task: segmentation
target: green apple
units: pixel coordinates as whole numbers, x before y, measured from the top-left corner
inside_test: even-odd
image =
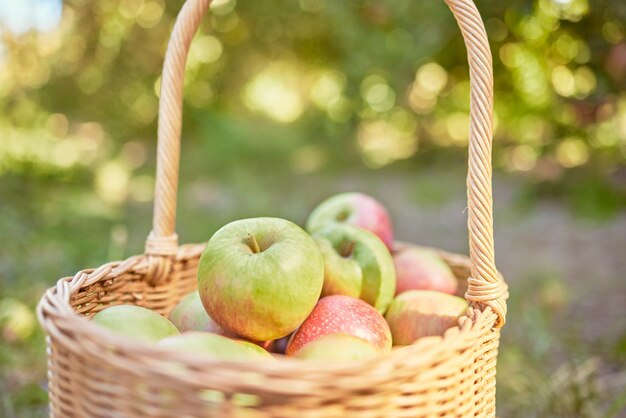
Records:
[[[442,336],[447,329],[458,324],[458,318],[466,313],[468,306],[466,301],[459,297],[435,291],[417,290],[409,290],[398,295],[394,300],[386,313],[385,318],[391,330],[394,345],[410,345],[420,338],[428,336]]]
[[[147,342],[155,342],[167,337],[179,334],[177,328],[166,318],[151,310],[133,305],[116,305],[104,309],[93,316],[92,321],[98,325],[119,334]]]
[[[363,360],[380,354],[380,350],[369,342],[365,340],[352,335],[344,334],[328,334],[308,343],[295,353],[295,357],[305,360],[336,361]]]
[[[274,360],[271,354],[257,345],[247,341],[235,340],[216,334],[205,332],[191,331],[186,333],[166,338],[160,341],[158,345],[162,347],[193,353],[201,354],[205,354],[218,359],[234,361],[265,360]]]
[[[324,262],[319,249],[315,242],[302,228],[287,220],[275,218],[254,218],[232,222],[218,230],[209,241],[200,259],[198,274],[198,289],[202,302],[210,317],[222,327],[252,340],[263,341],[278,339],[294,331],[306,318],[313,309],[320,295],[324,278]]]
[[[396,279],[395,271],[392,257],[385,245],[374,233],[348,224],[332,223],[319,228],[313,233],[313,237],[318,245],[324,259],[324,283],[322,292],[323,296],[338,294],[360,298],[374,307],[381,313],[385,312],[392,300],[395,293]]]

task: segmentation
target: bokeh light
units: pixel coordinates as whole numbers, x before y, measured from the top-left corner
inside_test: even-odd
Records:
[[[246,87],[243,95],[245,103],[251,110],[255,110],[263,113],[275,120],[279,122],[286,123],[292,122],[299,118],[304,110],[305,102],[299,89],[301,86],[301,81],[298,72],[292,64],[285,62],[275,62],[268,65],[251,80],[249,82]]]
[[[95,189],[101,199],[106,202],[111,203],[119,203],[125,200],[127,196],[130,178],[130,173],[128,167],[120,161],[110,161],[101,166],[96,173],[95,182]]]
[[[389,110],[394,106],[396,97],[393,89],[388,84],[387,80],[382,76],[374,74],[366,77],[361,83],[360,89],[361,95],[364,100],[371,109],[376,112],[385,112]]]
[[[416,124],[411,115],[407,112],[398,108],[391,113],[387,119],[381,119],[365,122],[360,125],[358,133],[358,144],[361,151],[367,164],[372,167],[377,168],[387,165],[397,160],[405,159],[412,156],[417,152],[418,146],[418,138],[416,130]]]
[[[327,133],[344,130],[346,139],[369,165],[384,166],[415,154],[418,142],[441,148],[468,146],[469,83],[464,52],[434,48],[410,26],[399,23],[409,4],[366,11],[362,18],[376,26],[390,18],[397,21],[384,31],[330,33],[323,25],[324,19],[341,19],[343,7],[321,0],[299,0],[291,9],[289,19],[267,14],[263,6],[244,5],[234,0],[214,0],[211,5],[211,16],[194,40],[189,55],[185,85],[185,103],[199,111],[240,106],[279,124],[293,123],[311,117],[325,119]],[[573,25],[595,13],[587,0],[535,0],[533,8],[518,14],[512,6],[506,13],[486,19],[486,27],[493,43],[496,87],[495,160],[512,171],[532,171],[544,155],[566,168],[586,166],[597,158],[623,161],[622,140],[624,131],[618,96],[597,97],[624,80],[626,69],[625,24],[615,16],[605,16],[599,32],[606,47],[606,62],[599,62],[589,35]],[[82,2],[50,0],[29,0],[10,6],[4,1],[0,7],[0,20],[11,35],[0,42],[0,96],[15,99],[22,89],[39,89],[64,79],[64,89],[94,101],[93,108],[120,110],[105,123],[107,131],[118,122],[137,130],[155,126],[161,78],[157,74],[168,29],[163,20],[172,21],[164,0],[104,0],[94,5],[90,16]],[[18,126],[36,126],[63,137],[73,138],[70,127],[75,114],[64,105],[44,111],[50,119],[45,127],[33,119],[41,109],[38,101],[21,101],[7,114],[20,115],[4,128],[12,132]],[[314,171],[323,166],[305,140],[291,156],[295,171]],[[71,138],[53,152],[55,164],[70,169],[82,159],[83,152]],[[415,129],[400,129],[391,122],[400,110],[409,114]],[[377,50],[375,66],[356,45],[365,37]],[[560,147],[552,142],[575,137],[586,143],[586,150],[570,141]],[[431,48],[431,52],[418,59],[409,59],[414,49]],[[339,58],[350,51],[349,66]],[[98,27],[91,32],[89,25],[96,16]],[[139,74],[150,74],[149,80],[141,80]],[[349,24],[341,24],[337,28],[347,31]],[[35,14],[23,12],[34,5]],[[615,109],[608,117],[603,109]]]

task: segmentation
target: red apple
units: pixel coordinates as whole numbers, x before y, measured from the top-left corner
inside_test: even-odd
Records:
[[[391,349],[392,343],[390,330],[382,315],[372,306],[361,300],[353,297],[341,295],[333,295],[321,299],[308,317],[294,334],[287,345],[286,354],[292,356],[308,343],[328,334],[346,334],[358,337],[371,343],[380,351],[386,352]]]
[[[468,306],[466,301],[459,297],[435,291],[411,290],[397,296],[389,307],[385,317],[392,333],[394,345],[410,345],[421,337],[442,335],[449,328],[457,325],[459,317],[465,314]]]
[[[438,254],[433,250],[426,248],[410,245],[406,245],[396,249],[392,252],[396,275],[396,295],[409,290],[431,290],[451,294],[455,293],[458,286],[458,282],[454,274],[450,268]]]
[[[329,223],[336,223],[334,222],[346,223],[366,229],[378,236],[384,243],[388,249],[392,249],[393,245],[393,227],[389,214],[382,204],[372,197],[365,194],[352,192],[354,193],[344,193],[336,195],[324,201],[316,207],[309,217],[307,224],[307,231],[313,232],[320,227]]]

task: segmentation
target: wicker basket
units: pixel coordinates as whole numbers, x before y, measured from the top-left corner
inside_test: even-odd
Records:
[[[182,114],[182,89],[185,64],[190,43],[211,0],[187,0],[175,24],[165,59],[159,113],[157,171],[153,229],[146,242],[145,254],[79,272],[72,277],[61,278],[43,297],[38,307],[38,316],[47,334],[50,415],[56,417],[341,417],[345,418],[440,417],[491,417],[495,415],[495,372],[500,328],[505,323],[507,287],[494,265],[491,183],[492,78],[491,56],[483,24],[472,0],[446,0],[462,31],[468,51],[471,86],[471,115],[468,181],[468,220],[470,257],[440,252],[467,289],[465,296],[471,307],[456,327],[447,331],[444,337],[426,337],[413,344],[367,361],[321,366],[287,358],[275,362],[235,363],[164,350],[112,334],[90,323],[88,317],[110,305],[133,304],[152,309],[166,315],[182,296],[196,288],[196,269],[203,245],[179,245],[174,231]]]

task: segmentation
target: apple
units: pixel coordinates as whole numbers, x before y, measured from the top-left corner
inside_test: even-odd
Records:
[[[330,334],[321,337],[307,344],[295,353],[295,357],[304,360],[338,361],[361,360],[373,357],[380,354],[380,350],[369,342],[360,338],[346,334]]]
[[[134,338],[147,342],[156,342],[162,339],[179,334],[177,328],[166,318],[151,310],[142,307],[131,305],[117,305],[108,307],[92,316],[92,322],[115,333]]]
[[[427,336],[442,336],[447,329],[458,324],[458,318],[466,313],[468,306],[466,301],[459,297],[435,291],[417,290],[411,290],[398,295],[391,304],[385,316],[393,337],[394,345],[410,345],[418,339]]]
[[[391,349],[392,341],[389,327],[380,313],[370,305],[363,301],[353,297],[341,295],[334,295],[321,298],[315,308],[294,334],[287,345],[286,354],[292,356],[307,344],[329,334],[347,334],[360,338],[369,342],[381,352],[387,352]]]
[[[381,314],[385,312],[392,300],[395,292],[396,282],[396,275],[391,255],[382,241],[374,234],[364,229],[345,224],[334,223],[323,226],[316,230],[312,235],[319,247],[324,259],[324,282],[321,296],[326,296],[338,294],[360,298],[376,308]]]
[[[197,291],[193,291],[183,298],[170,313],[169,318],[181,333],[192,331],[198,331],[209,332],[235,339],[241,339],[243,337],[220,326],[209,316],[204,307]],[[266,350],[272,349],[274,341],[271,340],[267,341],[250,341]]]
[[[409,290],[431,290],[451,294],[455,294],[458,286],[458,282],[450,267],[445,262],[434,250],[412,245],[405,245],[396,249],[392,252],[396,275],[396,295]]]
[[[198,290],[203,304],[210,317],[223,328],[252,340],[263,341],[278,339],[294,331],[306,318],[313,309],[321,293],[324,275],[324,265],[322,256],[316,243],[302,228],[287,220],[275,218],[254,218],[232,222],[218,230],[209,241],[200,259],[198,271]]]
[[[161,347],[199,354],[206,354],[218,359],[234,361],[259,360],[266,360],[273,359],[272,355],[257,345],[247,341],[235,340],[217,334],[205,332],[192,331],[182,334],[166,338],[157,343]]]
[[[369,230],[380,238],[390,250],[393,248],[393,227],[389,214],[382,204],[372,197],[365,194],[352,192],[353,193],[342,193],[329,198],[318,205],[309,216],[306,227],[309,232],[313,232],[320,227],[328,223],[345,223],[360,227]]]
[[[169,319],[177,328],[180,332],[195,331],[200,331],[209,332],[229,337],[239,337],[238,335],[227,330],[221,327],[209,316],[204,307],[197,291],[193,291],[183,298],[174,308],[170,313]]]

